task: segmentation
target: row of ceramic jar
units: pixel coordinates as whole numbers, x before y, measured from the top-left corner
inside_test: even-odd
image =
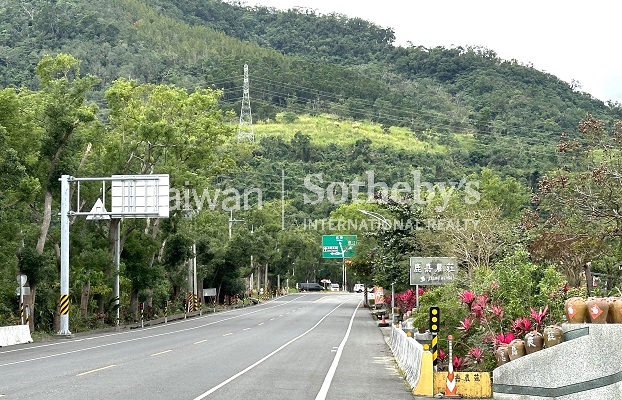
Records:
[[[568,322],[575,323],[583,323],[587,322],[604,324],[605,323],[622,323],[622,297],[590,297],[586,299],[579,297],[573,297],[566,300],[565,305],[565,310]]]
[[[552,325],[545,327],[542,334],[536,331],[532,331],[526,334],[524,339],[515,339],[508,344],[499,346],[495,352],[496,359],[499,366],[528,354],[533,353],[542,349],[551,347],[560,343],[563,341],[563,332],[562,328],[556,325]]]

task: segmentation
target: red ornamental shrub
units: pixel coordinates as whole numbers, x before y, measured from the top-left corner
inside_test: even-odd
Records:
[[[463,292],[458,295],[460,299],[461,302],[466,305],[471,309],[471,306],[476,299],[476,297],[475,293],[469,290],[464,290]]]
[[[468,354],[475,362],[479,364],[483,361],[484,353],[484,352],[481,348],[475,347],[470,349],[469,348]]]
[[[414,309],[416,305],[416,298],[417,298],[415,290],[409,289],[403,293],[397,294],[396,292],[394,302],[395,306],[401,308],[402,312],[410,311]],[[387,296],[384,303],[391,304],[391,296]],[[419,297],[426,291],[420,287],[419,292]]]
[[[509,344],[515,339],[515,335],[511,333],[500,333],[495,336],[495,345],[497,346],[503,344]]]
[[[472,319],[468,317],[461,321],[460,322],[460,326],[456,328],[465,332],[469,330],[473,323],[473,321]]]
[[[521,317],[512,322],[512,329],[515,334],[520,336],[523,335],[531,330],[531,322],[528,318],[524,317]]]

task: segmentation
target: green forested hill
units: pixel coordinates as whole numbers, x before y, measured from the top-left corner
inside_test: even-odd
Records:
[[[5,86],[34,86],[33,67],[43,54],[61,51],[72,54],[83,61],[82,70],[100,77],[102,90],[120,76],[151,82],[171,82],[185,87],[212,86],[225,89],[226,103],[236,109],[240,97],[242,63],[250,64],[255,115],[258,119],[273,117],[279,108],[289,106],[296,111],[319,111],[423,131],[479,133],[498,135],[494,140],[515,146],[517,138],[529,145],[554,141],[562,131],[573,131],[578,120],[588,112],[606,119],[620,114],[620,109],[609,107],[550,75],[512,61],[501,60],[489,49],[394,47],[392,29],[379,27],[369,22],[338,15],[320,15],[304,10],[283,12],[263,7],[251,8],[215,0],[190,1],[140,0],[119,0],[95,3],[83,1],[29,1],[4,0],[0,10],[4,16],[0,30],[0,85]],[[486,150],[478,162],[489,159],[492,165],[502,163]],[[492,140],[487,137],[481,144],[488,146]]]

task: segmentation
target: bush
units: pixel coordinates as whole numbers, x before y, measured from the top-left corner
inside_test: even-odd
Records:
[[[438,306],[440,310],[439,348],[447,351],[447,335],[454,336],[454,366],[457,370],[490,371],[497,366],[493,351],[502,343],[507,343],[516,337],[522,337],[528,332],[551,323],[559,323],[563,320],[565,299],[573,295],[574,291],[568,289],[563,276],[552,266],[544,267],[532,263],[527,252],[520,249],[491,267],[482,267],[473,269],[471,281],[460,281],[431,289],[421,296],[419,309],[414,314],[414,326],[427,329],[429,322],[429,307]]]

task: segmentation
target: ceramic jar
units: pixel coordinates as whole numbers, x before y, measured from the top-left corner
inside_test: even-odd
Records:
[[[500,346],[499,346],[495,352],[495,356],[497,360],[497,365],[500,366],[510,361],[509,356],[508,349],[508,345],[504,344]]]
[[[509,344],[508,349],[508,355],[510,360],[512,361],[525,355],[525,344],[523,340],[521,339],[515,339]]]
[[[593,323],[602,324],[607,323],[608,312],[609,308],[609,303],[606,298],[598,297],[590,297],[586,302],[588,314],[591,322]]]
[[[548,348],[563,342],[563,332],[562,328],[556,325],[549,325],[544,330],[543,338],[545,347]]]
[[[565,309],[567,318],[570,323],[583,323],[586,321],[587,313],[587,306],[583,298],[577,297],[573,297],[566,300],[565,305]]]
[[[622,323],[622,298],[619,297],[609,298],[608,322],[613,323]]]
[[[526,334],[524,342],[525,350],[525,354],[529,354],[533,353],[542,349],[544,342],[543,335],[538,332],[534,330]]]

